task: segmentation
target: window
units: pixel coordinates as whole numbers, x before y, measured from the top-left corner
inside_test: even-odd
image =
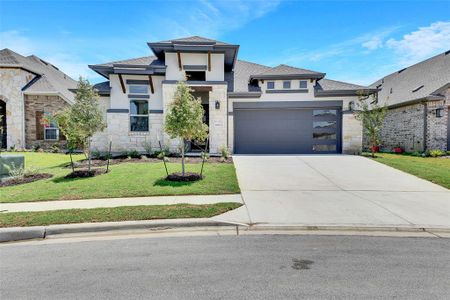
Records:
[[[291,87],[291,82],[289,81],[283,81],[283,88],[286,89],[290,89]]]
[[[313,133],[313,137],[314,139],[325,140],[336,140],[336,133],[322,132],[316,132],[318,133]]]
[[[50,122],[50,124],[45,125],[44,130],[44,140],[58,140],[59,138],[59,130],[57,127],[56,123],[52,122]]]
[[[267,89],[274,89],[275,87],[275,82],[271,81],[268,81],[267,84]]]
[[[303,80],[299,81],[299,88],[302,89],[306,89],[307,87],[307,82],[306,80]]]
[[[204,71],[185,71],[186,77],[187,77],[187,81],[206,81],[206,72]]]
[[[324,116],[336,116],[337,112],[336,110],[319,109],[315,110],[313,110],[313,116],[317,117]]]
[[[336,147],[337,148],[335,144],[323,144],[321,145],[313,145],[313,151],[319,152],[324,151],[336,151]]]
[[[336,121],[314,121],[313,123],[313,127],[314,129],[321,128],[337,128],[337,126]]]
[[[130,103],[130,130],[132,131],[136,131],[140,132],[149,130],[149,118],[148,101],[146,100],[131,100]]]
[[[132,94],[148,94],[148,86],[146,85],[129,85],[129,93]]]

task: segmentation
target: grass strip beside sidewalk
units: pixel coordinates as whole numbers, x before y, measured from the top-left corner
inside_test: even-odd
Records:
[[[93,222],[106,222],[123,221],[142,220],[165,219],[190,218],[208,218],[223,213],[241,206],[243,204],[237,203],[218,203],[214,204],[195,205],[189,204],[161,205],[139,206],[131,206],[108,208],[80,209],[74,209],[47,211],[29,212],[0,213],[0,227],[11,227],[40,226],[56,224],[86,223]]]

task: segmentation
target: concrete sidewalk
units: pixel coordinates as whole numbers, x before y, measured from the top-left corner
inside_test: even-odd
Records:
[[[95,199],[75,200],[53,201],[30,202],[14,203],[0,203],[0,213],[33,211],[45,211],[67,209],[87,209],[105,207],[136,206],[145,205],[166,205],[183,203],[190,204],[209,204],[231,202],[243,203],[242,198],[240,194],[232,194],[228,195],[198,195],[176,196],[137,197],[127,198],[115,198]]]

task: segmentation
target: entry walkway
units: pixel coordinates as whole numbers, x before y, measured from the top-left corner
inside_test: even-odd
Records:
[[[44,211],[66,209],[87,209],[105,207],[136,206],[143,205],[165,205],[185,203],[186,204],[210,204],[228,202],[233,202],[242,203],[242,199],[240,194],[233,194],[229,195],[208,195],[174,196],[139,197],[127,198],[115,198],[97,199],[75,200],[53,201],[32,202],[14,203],[0,203],[0,212],[13,212],[36,211]]]

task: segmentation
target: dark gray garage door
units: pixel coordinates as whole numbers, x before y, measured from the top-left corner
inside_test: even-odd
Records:
[[[336,105],[338,101],[323,101],[335,106],[324,106],[324,102],[294,102],[234,103],[234,137],[235,153],[242,154],[299,154],[322,153],[341,153],[341,105]]]

